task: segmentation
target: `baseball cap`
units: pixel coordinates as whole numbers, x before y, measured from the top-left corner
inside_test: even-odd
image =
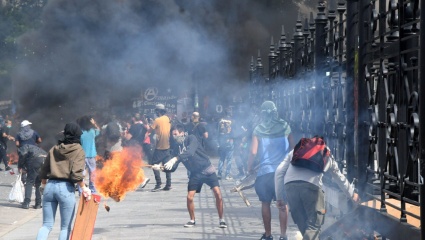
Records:
[[[159,110],[165,110],[165,108],[164,104],[157,104],[155,108]]]
[[[27,120],[25,120],[21,122],[21,127],[24,127],[33,124]]]

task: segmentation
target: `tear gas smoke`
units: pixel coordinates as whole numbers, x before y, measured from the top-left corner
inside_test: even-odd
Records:
[[[115,105],[120,106],[131,106],[131,98],[140,94],[141,88],[154,82],[163,85],[167,85],[177,90],[192,89],[196,81],[200,88],[200,93],[220,91],[229,99],[233,93],[241,89],[241,82],[247,82],[250,56],[260,48],[266,49],[271,35],[279,34],[282,24],[293,26],[296,20],[298,5],[308,3],[314,6],[314,1],[265,1],[261,0],[241,1],[221,1],[148,0],[142,1],[112,0],[74,1],[58,0],[47,2],[42,15],[42,26],[21,36],[18,42],[19,47],[27,56],[19,63],[12,77],[14,82],[19,112],[22,117],[32,120],[42,136],[51,135],[65,123],[79,116]],[[53,139],[46,142],[54,143]]]

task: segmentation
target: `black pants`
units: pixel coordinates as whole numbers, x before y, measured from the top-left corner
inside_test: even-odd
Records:
[[[8,166],[8,160],[9,162],[7,155],[7,145],[5,145],[2,143],[0,143],[0,156],[1,160],[4,164],[5,168],[9,167]]]
[[[41,167],[43,163],[43,158],[35,158],[33,159],[29,159],[26,168],[27,173],[27,177],[25,185],[25,194],[24,203],[31,203],[32,187],[35,186],[35,204],[37,205],[41,204],[41,194],[39,190],[39,188],[41,184],[41,180],[39,176],[39,172]]]
[[[162,163],[164,164],[170,160],[171,158],[170,151],[169,149],[163,150],[155,149],[152,160],[152,164],[158,164]],[[160,175],[160,171],[153,170],[156,182],[156,186],[160,186],[162,183],[161,177]],[[171,172],[166,172],[166,186],[170,187],[171,185]]]

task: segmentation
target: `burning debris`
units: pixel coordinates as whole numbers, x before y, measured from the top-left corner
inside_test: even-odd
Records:
[[[105,203],[104,202],[104,207],[107,212],[111,211],[110,210],[110,207]]]
[[[8,154],[7,153],[7,158],[8,156],[9,160],[8,164],[10,165],[17,164],[19,159],[17,154],[16,152],[12,152]]]
[[[96,188],[99,192],[102,195],[106,198],[111,198],[117,202],[123,200],[127,192],[135,190],[144,180],[144,173],[142,169],[143,165],[142,152],[141,147],[136,146],[125,147],[121,152],[112,152],[109,158],[105,160],[101,159],[98,161],[102,161],[102,168],[96,169],[94,176],[94,181]],[[109,208],[105,203],[105,208],[108,212]]]

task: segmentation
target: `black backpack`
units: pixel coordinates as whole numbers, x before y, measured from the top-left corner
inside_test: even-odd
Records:
[[[293,156],[291,162],[292,165],[300,167],[304,167],[317,172],[324,172],[326,169],[328,162],[329,162],[330,152],[329,152],[325,142],[322,138],[316,137],[311,138],[301,138],[299,142],[296,145],[293,151]]]

